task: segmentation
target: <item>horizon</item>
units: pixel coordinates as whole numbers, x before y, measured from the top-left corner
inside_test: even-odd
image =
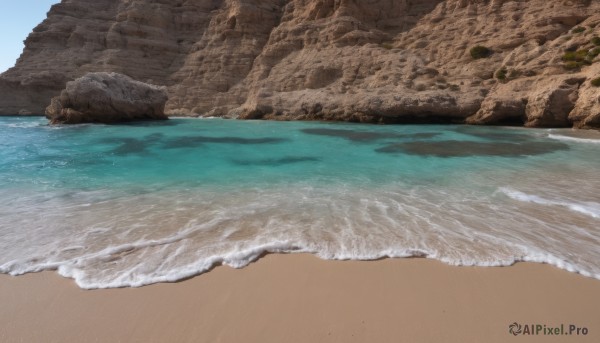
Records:
[[[60,2],[60,0],[21,0],[17,2],[3,2],[0,6],[0,31],[9,33],[0,36],[0,45],[3,46],[3,52],[0,56],[0,73],[3,73],[14,66],[17,60],[22,53],[24,48],[24,41],[36,26],[40,24],[46,17],[47,13],[52,5]]]

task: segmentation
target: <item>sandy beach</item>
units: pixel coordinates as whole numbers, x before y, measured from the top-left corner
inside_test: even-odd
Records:
[[[86,291],[80,289],[71,281],[51,272],[14,277],[0,275],[0,341],[5,342],[512,342],[597,342],[600,338],[600,281],[564,271],[548,265],[524,263],[504,268],[454,267],[427,259],[389,259],[369,262],[349,261],[324,261],[309,255],[269,255],[243,269],[218,267],[210,272],[182,282],[170,284],[157,284],[145,287]],[[532,335],[515,337],[509,333],[509,325],[513,322],[548,326],[573,325],[587,329],[587,335],[556,336]]]

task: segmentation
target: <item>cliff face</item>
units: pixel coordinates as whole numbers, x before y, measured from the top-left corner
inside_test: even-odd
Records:
[[[40,113],[68,82],[88,72],[107,71],[123,73],[143,82],[168,86],[170,98],[166,113],[181,115],[211,115],[245,118],[292,119],[319,119],[396,122],[409,121],[451,121],[490,124],[517,122],[532,126],[559,126],[598,127],[600,120],[599,88],[592,86],[589,81],[600,76],[598,49],[592,37],[600,35],[600,2],[587,0],[552,1],[542,0],[517,1],[497,0],[370,0],[65,0],[52,7],[46,20],[27,38],[25,50],[15,67],[0,76],[0,114]],[[474,59],[469,52],[477,44],[493,51],[487,58]]]

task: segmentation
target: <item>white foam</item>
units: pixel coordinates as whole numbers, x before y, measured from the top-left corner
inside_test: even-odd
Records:
[[[210,116],[207,117],[203,116],[169,116],[170,119],[183,119],[188,120],[186,119],[197,120],[223,120],[223,118],[222,117]]]
[[[515,212],[515,203],[486,194],[473,195],[468,191],[398,185],[387,185],[381,189],[352,188],[346,185],[323,187],[298,185],[267,189],[246,189],[225,193],[191,190],[187,193],[178,191],[112,196],[103,192],[80,194],[70,197],[51,197],[39,202],[39,195],[19,203],[0,202],[0,236],[0,272],[14,275],[45,270],[57,270],[60,275],[71,278],[82,288],[138,287],[159,282],[173,282],[203,273],[218,265],[242,268],[266,253],[310,253],[324,259],[349,260],[373,260],[385,258],[421,257],[438,260],[451,265],[478,266],[506,266],[521,261],[545,263],[600,279],[599,252],[600,235],[595,230],[595,219],[579,220],[584,226],[573,229],[568,218],[562,223],[547,223],[538,218]],[[555,206],[557,202],[505,188],[500,191],[519,199]],[[540,238],[530,232],[538,231]],[[551,234],[552,240],[544,239]]]
[[[26,121],[28,122],[10,123],[4,123],[0,124],[0,126],[2,126],[12,128],[31,128],[45,126],[43,123],[34,121]]]
[[[316,252],[304,247],[299,247],[280,242],[274,242],[267,245],[260,246],[244,251],[237,251],[221,256],[212,256],[206,259],[187,265],[163,270],[159,269],[152,275],[135,275],[131,273],[124,273],[115,278],[111,278],[104,280],[90,280],[90,276],[85,270],[69,264],[56,264],[41,266],[30,272],[36,272],[44,270],[57,270],[61,276],[72,278],[80,288],[87,289],[138,287],[157,283],[175,282],[204,273],[218,265],[224,265],[238,269],[242,268],[259,259],[263,254],[272,253],[311,253],[325,260],[360,260],[367,261],[385,258],[403,258],[420,257],[437,260],[448,265],[455,266],[504,267],[513,265],[519,262],[527,262],[549,264],[561,269],[580,274],[584,276],[600,279],[600,274],[588,271],[550,254],[536,251],[531,251],[523,256],[489,261],[480,261],[476,259],[457,260],[410,249],[402,249],[377,252],[367,255],[339,255]]]
[[[572,142],[582,143],[595,144],[600,144],[600,139],[595,139],[581,138],[568,136],[553,134],[549,134],[548,137],[549,138],[557,140]]]
[[[579,202],[547,199],[536,195],[531,195],[506,187],[502,187],[498,190],[513,199],[518,201],[534,203],[542,205],[557,206],[565,207],[573,211],[581,213],[594,218],[600,218],[600,203],[590,202]]]
[[[57,269],[60,275],[74,279],[78,286],[85,289],[132,287],[139,287],[151,284],[165,282],[174,282],[198,275],[209,270],[215,266],[221,264],[237,269],[242,268],[255,261],[264,253],[291,253],[299,250],[285,242],[273,242],[272,244],[257,246],[247,250],[239,251],[235,251],[222,255],[210,256],[202,260],[196,261],[194,263],[164,270],[157,269],[155,273],[147,275],[137,275],[131,272],[135,267],[131,270],[121,274],[117,278],[105,280],[92,280],[86,270],[75,264],[69,263],[60,264]]]

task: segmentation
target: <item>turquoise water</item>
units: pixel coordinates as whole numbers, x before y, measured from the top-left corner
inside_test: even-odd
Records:
[[[327,259],[374,259],[384,257],[425,256],[456,265],[508,265],[518,261],[544,262],[600,279],[600,167],[600,135],[559,130],[533,130],[513,128],[417,125],[387,126],[301,122],[231,121],[215,119],[173,119],[167,122],[106,125],[48,126],[44,118],[0,117],[0,272],[16,274],[50,269],[75,279],[82,288],[139,286],[151,283],[176,280],[200,273],[219,263],[241,268],[265,252],[310,252]]]

